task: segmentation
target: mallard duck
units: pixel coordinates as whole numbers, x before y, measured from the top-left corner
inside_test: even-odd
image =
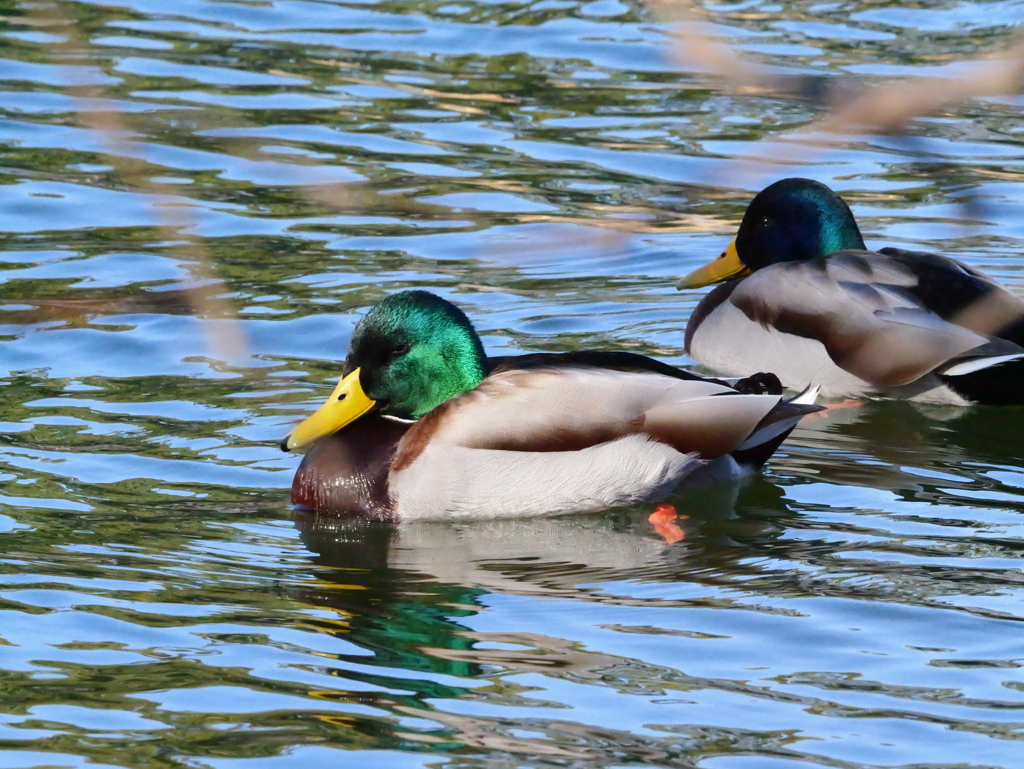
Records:
[[[664,497],[686,476],[710,460],[726,458],[738,467],[760,467],[803,415],[817,410],[811,393],[783,402],[778,378],[760,373],[731,385],[695,375],[641,355],[619,352],[581,352],[488,358],[468,317],[452,303],[425,291],[405,291],[388,296],[368,312],[355,327],[340,381],[324,405],[283,439],[285,452],[312,444],[296,474],[291,495],[294,504],[333,513],[351,513],[387,519],[524,516],[597,510]]]
[[[691,316],[684,338],[689,356],[719,371],[735,373],[763,368],[775,372],[787,387],[799,387],[813,380],[826,396],[882,395],[942,403],[1024,404],[1024,301],[982,273],[955,260],[935,254],[891,248],[868,251],[848,205],[828,187],[812,180],[793,178],[776,182],[759,193],[748,206],[735,238],[719,257],[680,280],[678,288],[693,288],[727,280],[704,297]]]

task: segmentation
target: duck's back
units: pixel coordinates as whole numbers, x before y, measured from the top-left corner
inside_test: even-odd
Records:
[[[1024,300],[1017,296],[983,273],[950,258],[926,252],[911,251],[894,248],[883,248],[878,252],[904,267],[912,273],[917,283],[907,289],[923,306],[950,322],[969,328],[984,336],[1004,339],[1024,348]]]

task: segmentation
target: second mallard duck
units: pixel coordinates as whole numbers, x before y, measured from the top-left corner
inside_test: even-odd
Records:
[[[447,301],[423,290],[392,294],[371,309],[355,328],[339,384],[326,403],[281,442],[285,451],[313,444],[294,477],[292,499],[296,504],[332,513],[351,513],[391,519],[523,516],[588,511],[656,499],[668,493],[688,474],[715,458],[754,469],[764,463],[803,415],[816,411],[812,395],[783,402],[777,378],[758,374],[732,386],[697,376],[637,354],[589,352],[486,358],[478,335],[462,311]]]
[[[685,345],[691,357],[727,374],[760,369],[773,370],[787,387],[801,387],[813,380],[826,396],[873,394],[943,403],[1024,404],[1024,301],[985,275],[953,259],[933,254],[892,248],[868,251],[848,205],[827,186],[810,180],[794,178],[777,182],[756,195],[746,211],[735,239],[719,257],[681,280],[679,288],[694,288],[727,279],[700,301],[686,328]]]

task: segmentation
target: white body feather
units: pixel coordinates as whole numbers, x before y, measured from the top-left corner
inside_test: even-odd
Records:
[[[499,451],[442,444],[430,445],[411,467],[391,478],[391,491],[401,520],[444,518],[505,518],[594,511],[656,499],[668,494],[690,472],[705,463],[694,454],[683,454],[640,433],[578,451],[554,452]]]
[[[790,389],[800,389],[811,383],[820,386],[822,396],[828,398],[860,395],[872,389],[872,385],[837,366],[829,356],[823,344],[815,340],[781,332],[772,327],[765,327],[749,320],[739,308],[726,301],[714,310],[703,320],[692,338],[689,354],[695,360],[725,374],[739,376],[754,371],[770,371],[778,376],[783,385]]]

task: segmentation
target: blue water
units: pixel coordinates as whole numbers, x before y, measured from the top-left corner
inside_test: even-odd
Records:
[[[389,290],[426,286],[465,307],[493,353],[598,347],[645,352],[684,365],[683,328],[702,291],[675,292],[675,279],[723,249],[752,193],[780,175],[806,175],[831,184],[851,202],[870,244],[941,249],[1024,291],[1024,151],[1018,98],[977,99],[912,124],[911,137],[801,135],[818,109],[809,101],[734,93],[706,76],[678,71],[665,26],[636,2],[215,1],[31,2],[0,1],[0,423],[0,767],[487,767],[752,769],[1023,766],[1024,412],[876,403],[805,421],[760,477],[676,497],[686,539],[668,546],[647,523],[649,507],[557,519],[384,527],[293,517],[287,494],[298,459],[277,450],[279,438],[332,389],[355,320]],[[759,62],[800,74],[902,77],[1002,47],[1024,14],[1022,2],[900,4],[886,1],[782,5],[752,2],[707,7],[721,41]]]

